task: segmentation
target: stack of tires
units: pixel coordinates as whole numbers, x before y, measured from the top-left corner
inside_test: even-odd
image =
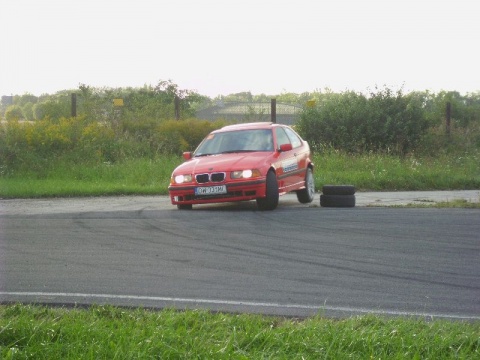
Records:
[[[352,185],[324,185],[322,189],[322,194],[320,197],[320,207],[355,207],[355,187]]]

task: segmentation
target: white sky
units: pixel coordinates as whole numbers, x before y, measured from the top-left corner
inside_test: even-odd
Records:
[[[0,95],[54,93],[61,90],[78,88],[80,83],[96,87],[138,87],[157,84],[159,80],[171,80],[182,89],[194,90],[210,97],[244,91],[272,95],[288,92],[298,93],[329,88],[335,91],[374,89],[376,85],[411,90],[454,90],[463,93],[480,91],[480,19],[477,0],[259,0],[0,0]]]

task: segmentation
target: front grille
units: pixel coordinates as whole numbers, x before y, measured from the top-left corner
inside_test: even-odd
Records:
[[[207,183],[209,180],[209,174],[198,174],[200,175],[196,175],[196,179],[197,183]]]
[[[210,177],[211,181],[214,182],[220,182],[224,181],[225,177],[225,173],[212,173]]]
[[[197,183],[201,184],[211,182],[221,182],[225,180],[225,173],[221,172],[217,173],[213,173],[207,174],[209,173],[203,174],[198,174],[195,176]]]

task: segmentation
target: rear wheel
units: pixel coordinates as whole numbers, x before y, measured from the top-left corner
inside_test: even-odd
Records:
[[[313,201],[315,192],[315,185],[314,180],[313,173],[311,168],[307,168],[307,170],[305,178],[305,188],[297,191],[297,197],[299,202],[302,203],[310,203]]]
[[[266,182],[266,197],[262,198],[257,198],[256,200],[258,208],[263,211],[268,210],[274,210],[278,206],[279,196],[278,183],[274,171],[269,171],[267,175]]]

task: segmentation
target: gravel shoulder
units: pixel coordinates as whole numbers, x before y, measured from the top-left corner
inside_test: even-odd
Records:
[[[113,197],[57,198],[35,199],[0,199],[0,215],[55,213],[73,213],[107,211],[121,210],[125,211],[148,210],[178,210],[171,204],[168,196],[116,196]],[[429,191],[407,192],[356,192],[356,206],[399,206],[413,204],[432,204],[436,202],[446,202],[463,199],[469,202],[480,203],[480,190],[455,190],[451,191]],[[288,194],[280,198],[280,206],[297,206],[301,207],[310,206],[319,206],[319,193],[312,204],[298,204],[295,194]]]

